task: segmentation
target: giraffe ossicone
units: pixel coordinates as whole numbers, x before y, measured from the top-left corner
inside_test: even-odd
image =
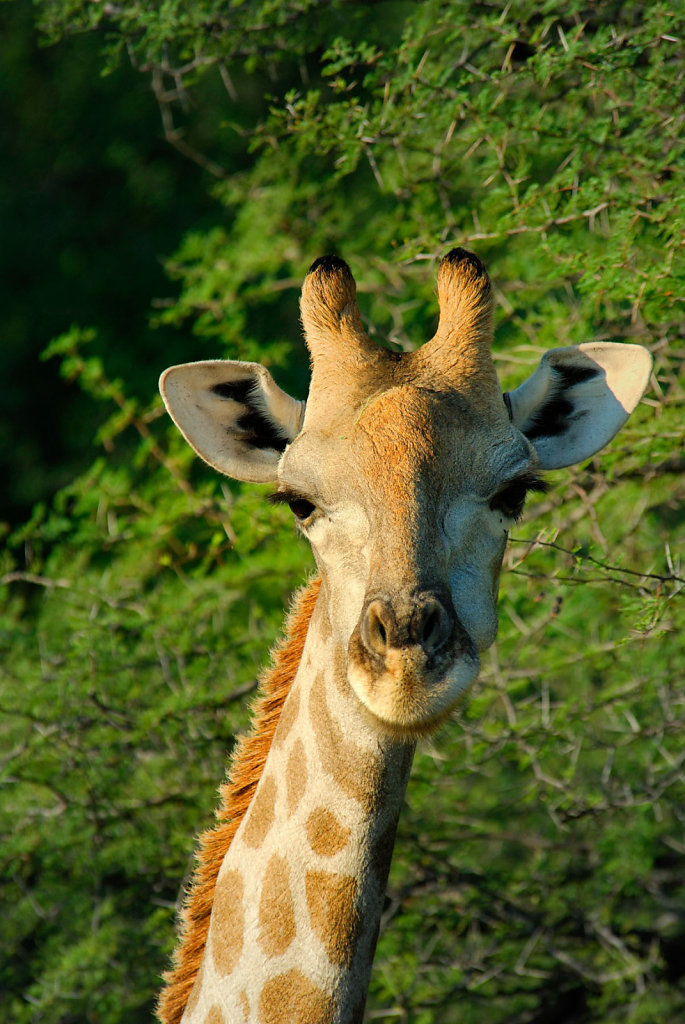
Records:
[[[300,312],[313,367],[307,404],[285,394],[260,364],[217,360],[171,367],[159,381],[167,409],[189,443],[213,468],[243,481],[276,483],[273,501],[288,503],[314,553],[319,575],[298,598],[271,669],[265,674],[253,729],[235,753],[216,826],[201,838],[198,868],[187,898],[180,945],[158,1008],[163,1024],[353,1024],[363,1015],[395,832],[417,738],[434,730],[455,708],[478,673],[480,655],[496,638],[499,573],[509,528],[522,511],[527,492],[543,488],[540,472],[586,460],[608,443],[635,408],[649,379],[652,358],[638,345],[595,343],[549,351],[526,382],[503,398],[491,358],[493,303],[489,278],[480,259],[458,248],[443,258],[438,274],[439,324],[434,338],[414,352],[397,354],[372,343],[363,328],[352,273],[337,256],[316,260],[303,284]]]

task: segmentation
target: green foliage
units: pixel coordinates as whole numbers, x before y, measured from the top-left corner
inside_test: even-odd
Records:
[[[534,4],[302,2],[115,4],[42,0],[35,6],[48,39],[98,28],[111,82],[128,56],[152,82],[169,142],[200,167],[214,203],[211,224],[197,222],[179,244],[162,242],[177,295],[155,306],[157,338],[173,338],[169,357],[153,332],[113,338],[94,311],[48,346],[44,367],[60,373],[98,409],[98,460],[9,533],[0,556],[0,881],[3,909],[0,1014],[18,1024],[147,1021],[173,939],[175,901],[190,864],[194,832],[209,823],[228,748],[248,718],[245,704],[290,594],[312,565],[284,510],[267,507],[260,489],[222,481],[198,462],[168,422],[139,364],[226,355],[262,361],[299,398],[306,394],[307,366],[298,330],[297,293],[306,266],[323,251],[339,251],[353,264],[364,320],[402,349],[425,341],[435,320],[435,262],[453,243],[465,244],[486,258],[497,290],[497,366],[509,386],[528,375],[541,349],[598,337],[647,343],[655,356],[654,387],[610,449],[579,470],[555,474],[549,495],[536,499],[509,548],[502,583],[500,638],[462,715],[419,754],[402,820],[369,1002],[369,1019],[501,1024],[677,1020],[684,1010],[682,575],[676,556],[683,537],[681,332],[683,115],[676,101],[682,74],[682,11],[666,3]],[[138,136],[116,141],[118,165],[146,181]],[[183,207],[184,191],[158,167],[171,204]]]

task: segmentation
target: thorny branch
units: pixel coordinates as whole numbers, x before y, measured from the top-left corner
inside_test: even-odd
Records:
[[[612,575],[604,577],[591,577],[580,575],[569,577],[555,576],[553,578],[577,583],[598,582],[613,582],[640,589],[637,585],[622,577],[629,576],[644,583],[644,581],[655,581],[660,584],[677,584],[674,593],[679,593],[685,583],[685,577],[679,575],[672,561],[670,550],[666,548],[666,558],[671,570],[668,574],[658,573],[612,565],[596,558],[582,549],[570,549],[551,541],[546,541],[538,537],[530,541],[523,538],[511,538],[512,542],[527,545],[527,550],[518,564],[520,565],[535,548],[542,547],[552,549],[568,556],[572,561],[576,569],[580,569],[583,563],[588,563]],[[521,575],[526,575],[532,578],[549,578],[549,574],[525,572],[513,566],[509,571]]]

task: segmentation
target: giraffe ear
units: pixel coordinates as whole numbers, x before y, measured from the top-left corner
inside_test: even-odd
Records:
[[[159,386],[167,410],[184,437],[200,457],[220,472],[239,480],[254,482],[269,482],[277,480],[277,468],[282,452],[300,431],[305,403],[292,398],[278,387],[266,368],[256,363],[216,360],[183,364],[169,368],[161,376]]]
[[[505,396],[512,421],[528,438],[535,448],[542,469],[555,469],[575,464],[589,458],[606,445],[623,425],[638,403],[648,383],[652,362],[650,354],[641,346],[618,343],[588,343],[575,347],[552,349],[545,354],[534,374],[519,387]]]

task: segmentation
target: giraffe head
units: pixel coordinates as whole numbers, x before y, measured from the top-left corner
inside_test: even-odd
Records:
[[[302,286],[301,315],[313,367],[307,405],[283,393],[265,368],[252,362],[210,361],[171,367],[159,382],[168,411],[195,451],[216,469],[240,480],[278,483],[272,500],[287,503],[312,547],[322,579],[322,593],[346,681],[379,729],[410,738],[430,731],[446,717],[478,673],[480,655],[496,638],[498,581],[508,530],[522,512],[527,491],[541,489],[541,471],[583,461],[607,444],[634,409],[646,385],[652,363],[647,351],[635,345],[597,343],[547,351],[531,378],[503,398],[491,359],[492,293],[486,270],[475,255],[456,248],[443,259],[438,274],[439,326],[433,339],[414,352],[397,354],[372,343],[362,326],[352,274],[344,261],[328,256],[314,263]]]

